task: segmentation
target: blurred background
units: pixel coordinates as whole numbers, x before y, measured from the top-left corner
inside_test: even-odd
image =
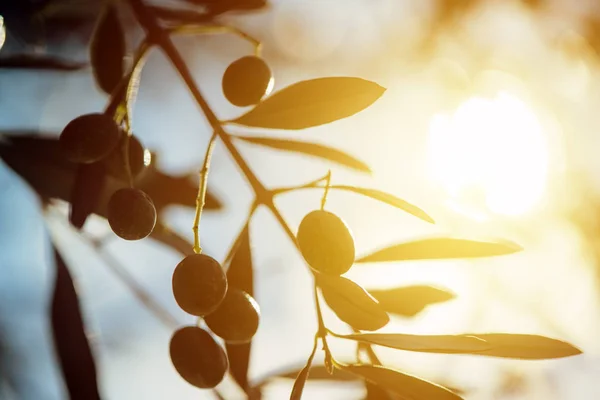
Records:
[[[330,76],[358,76],[379,83],[388,90],[372,107],[350,118],[308,130],[267,134],[317,142],[340,148],[370,164],[373,174],[362,175],[315,160],[240,144],[240,150],[266,187],[288,186],[318,178],[332,168],[332,183],[360,185],[388,191],[423,208],[438,222],[432,226],[401,212],[348,193],[331,192],[327,207],[345,219],[353,231],[359,255],[396,242],[438,234],[505,238],[521,244],[526,250],[515,255],[472,261],[427,261],[355,266],[347,276],[372,289],[420,283],[446,288],[458,295],[453,301],[429,307],[414,318],[395,318],[383,331],[431,334],[474,332],[536,333],[568,341],[584,350],[584,355],[553,361],[522,361],[376,350],[386,365],[464,390],[466,399],[598,399],[600,391],[596,381],[600,368],[600,244],[600,117],[600,6],[593,1],[541,0],[345,0],[273,0],[260,12],[223,14],[219,19],[243,29],[263,42],[263,55],[274,72],[276,90],[303,79]],[[7,165],[0,163],[0,344],[5,395],[19,387],[17,398],[60,399],[66,396],[53,352],[47,313],[54,276],[50,236],[62,252],[74,278],[97,365],[100,388],[104,399],[211,399],[214,394],[191,387],[178,376],[169,359],[168,342],[173,330],[138,300],[110,265],[119,264],[182,326],[195,320],[178,308],[171,294],[171,273],[182,256],[152,238],[131,244],[113,236],[105,220],[94,216],[85,224],[85,237],[106,238],[100,252],[67,224],[67,205],[58,203],[43,213],[33,191]],[[257,301],[261,307],[261,325],[253,343],[250,377],[256,382],[277,371],[293,370],[305,363],[316,327],[310,277],[295,249],[267,211],[259,208],[251,223]],[[153,161],[165,173],[179,175],[200,169],[211,130],[165,57],[157,50],[151,54],[142,75],[133,128],[138,138],[157,155]],[[71,72],[3,67],[0,71],[0,129],[58,132],[75,116],[104,109],[107,99],[95,85],[89,68]],[[48,54],[74,63],[87,62],[87,45],[100,2],[55,0],[71,18],[52,25],[28,17],[42,2],[1,1],[0,8],[8,31],[0,59],[17,54]],[[216,145],[208,186],[225,204],[222,210],[203,214],[201,238],[205,251],[221,261],[243,225],[253,194],[221,144]],[[220,119],[232,118],[244,111],[228,104],[220,91],[220,79],[228,63],[253,51],[249,44],[232,35],[180,37],[175,40]],[[304,396],[310,399],[362,399],[365,394],[360,382],[309,382]],[[286,194],[278,203],[293,231],[307,212],[319,206],[321,192],[309,191]],[[165,222],[190,241],[194,209],[174,206],[165,210]],[[287,399],[293,379],[277,379],[264,389],[265,399]],[[124,2],[122,15],[131,49],[141,36]],[[353,356],[353,344],[331,340],[334,352],[342,360]],[[243,398],[229,379],[218,387],[228,399]],[[324,317],[334,331],[347,331],[328,310]],[[231,128],[231,132],[264,135],[266,131]]]

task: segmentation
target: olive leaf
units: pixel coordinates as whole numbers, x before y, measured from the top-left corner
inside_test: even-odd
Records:
[[[106,174],[105,166],[100,162],[89,164],[82,164],[78,166],[70,197],[70,209],[69,220],[76,228],[81,229],[90,214],[92,214],[99,204],[101,195],[104,189]]]
[[[369,381],[365,381],[366,395],[364,400],[394,400],[397,398],[391,395],[388,391],[373,383]]]
[[[32,55],[25,54],[21,55],[13,55],[0,58],[0,69],[32,69],[47,70],[70,71],[75,71],[85,68],[87,64],[72,61],[52,56],[40,55]]]
[[[424,211],[418,207],[408,202],[388,193],[374,189],[361,188],[344,185],[331,185],[329,189],[333,189],[349,191],[380,201],[404,211],[429,223],[435,223],[435,221]]]
[[[460,258],[473,258],[495,256],[512,254],[521,251],[522,247],[514,243],[506,241],[499,241],[493,242],[451,238],[430,238],[410,242],[397,244],[377,251],[371,254],[362,257],[356,261],[357,263],[411,260],[451,259]]]
[[[252,253],[250,243],[249,226],[247,222],[235,242],[230,263],[227,272],[228,286],[237,288],[244,291],[253,297],[254,293]],[[244,391],[248,392],[249,389],[248,374],[251,350],[251,342],[238,344],[225,343],[229,363],[229,369],[234,379]]]
[[[124,31],[119,19],[117,7],[110,2],[100,16],[92,37],[90,48],[90,60],[95,79],[99,87],[105,92],[110,95],[115,89],[124,75],[124,59],[126,48]]]
[[[348,373],[343,370],[335,369],[333,374],[329,373],[325,365],[311,365],[307,380],[321,380],[344,381],[355,381],[359,379],[356,376]],[[291,370],[287,370],[278,373],[274,373],[260,381],[255,387],[265,386],[271,379],[278,378],[296,379],[300,372],[301,372],[305,365],[303,365],[301,369],[295,368]]]
[[[359,376],[377,385],[381,388],[397,394],[404,400],[422,400],[426,399],[445,400],[459,400],[463,398],[444,387],[402,372],[386,367],[370,365],[355,364],[341,366],[345,370]]]
[[[516,334],[490,333],[486,334],[468,334],[484,340],[488,343],[490,348],[473,354],[485,356],[507,358],[532,360],[541,359],[550,359],[567,357],[582,354],[582,351],[569,343],[559,340],[538,335]]]
[[[446,290],[424,285],[414,285],[416,286],[401,287],[383,290],[367,290],[389,314],[391,313],[406,317],[413,317],[430,305],[445,302],[455,298],[454,294]]]
[[[305,154],[331,161],[350,168],[363,172],[371,173],[371,171],[368,165],[352,156],[345,153],[337,149],[319,144],[299,141],[262,137],[234,136],[236,138],[251,143],[280,150]]]
[[[335,335],[338,337],[386,347],[395,349],[419,352],[450,354],[471,354],[475,353],[479,354],[483,351],[489,350],[491,345],[484,340],[476,336],[464,335],[419,335],[388,333],[382,334],[368,334]]]
[[[165,21],[176,24],[182,24],[187,23],[200,24],[210,22],[213,18],[213,16],[206,13],[199,12],[189,9],[176,9],[158,6],[147,6],[147,8],[153,11],[156,16]]]
[[[4,20],[2,16],[0,14],[0,50],[1,50],[4,44],[6,37],[6,29],[4,24]]]
[[[255,127],[277,129],[302,129],[322,125],[354,115],[371,105],[384,93],[385,89],[376,83],[356,77],[327,77],[301,81],[280,90],[271,95],[245,114],[229,122],[250,127]]]
[[[389,316],[372,296],[367,293],[362,287],[347,278],[335,276],[329,276],[315,272],[316,282],[320,288],[326,302],[335,314],[343,321],[358,330],[366,330],[371,331],[379,329],[386,325],[389,321]]]
[[[315,337],[314,345],[310,355],[304,368],[300,372],[295,380],[292,391],[290,396],[290,400],[300,400],[303,392],[306,381],[309,375],[313,359],[316,352],[318,341]]]

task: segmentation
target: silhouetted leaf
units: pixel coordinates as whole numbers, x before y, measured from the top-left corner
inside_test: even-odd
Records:
[[[361,286],[346,278],[315,273],[316,283],[321,289],[323,297],[328,305],[341,320],[358,330],[367,330],[371,331],[379,329],[386,325],[389,321],[389,317],[373,297],[370,296]]]
[[[265,7],[267,3],[266,0],[186,0],[187,2],[203,6],[207,9],[207,13],[214,17],[215,16],[231,11],[250,11],[259,10]]]
[[[392,396],[389,392],[373,383],[369,381],[365,381],[366,392],[366,396],[363,400],[394,400],[397,398]]]
[[[82,164],[78,167],[70,198],[71,205],[69,219],[72,225],[79,229],[82,228],[88,216],[97,208],[104,186],[106,175],[105,166],[100,162],[89,164]]]
[[[345,365],[344,369],[365,379],[377,385],[382,388],[390,391],[399,394],[403,400],[458,400],[462,399],[461,397],[446,388],[416,377],[393,369],[380,366],[364,365]]]
[[[251,127],[256,127],[276,129],[302,129],[325,124],[353,115],[368,107],[382,95],[385,89],[377,84],[360,78],[348,77],[329,77],[302,81],[291,85],[274,93],[245,114],[230,122]]]
[[[4,44],[6,36],[6,29],[4,24],[4,20],[2,16],[0,14],[0,50],[1,50]]]
[[[461,258],[473,258],[505,255],[515,253],[523,250],[520,246],[514,243],[506,241],[499,241],[495,242],[448,238],[430,238],[394,245],[377,251],[361,258],[356,261],[357,263],[411,260],[450,259]]]
[[[172,23],[179,24],[187,23],[200,24],[209,22],[213,19],[212,15],[206,13],[202,13],[189,9],[176,9],[164,7],[156,6],[147,6],[161,19]]]
[[[582,354],[581,350],[566,342],[538,335],[514,334],[491,333],[487,334],[470,334],[486,341],[489,345],[489,349],[474,354],[495,357],[533,360],[538,359],[550,359],[567,357]]]
[[[305,366],[300,372],[296,378],[294,383],[290,397],[290,400],[300,400],[302,396],[303,390],[311,368],[312,363],[317,347],[318,342],[316,337],[313,348]]]
[[[245,291],[252,296],[254,295],[252,254],[250,244],[249,227],[247,223],[233,245],[237,247],[233,254],[227,273],[228,285]],[[234,344],[226,343],[226,348],[229,361],[229,366],[231,374],[240,387],[246,391],[249,389],[248,378],[248,372],[251,350],[251,342],[242,344]]]
[[[330,189],[344,190],[353,192],[369,197],[405,211],[429,223],[435,223],[433,219],[428,214],[418,207],[399,198],[388,193],[374,189],[369,189],[343,185],[331,185]]]
[[[69,399],[99,399],[95,361],[88,340],[75,285],[64,260],[53,243],[54,260],[56,268],[55,280],[50,313],[53,340],[58,362],[59,361]]]
[[[305,154],[328,160],[353,169],[363,172],[371,172],[369,166],[354,157],[334,148],[318,144],[291,140],[260,137],[234,136],[237,138],[247,142],[272,148],[287,151]]]
[[[445,290],[429,286],[419,285],[414,286],[404,287],[382,290],[367,290],[373,297],[378,300],[380,304],[387,312],[407,317],[413,317],[430,305],[447,301],[454,299],[455,295]]]
[[[343,370],[334,369],[334,373],[329,375],[329,373],[324,365],[313,365],[310,369],[308,380],[323,380],[346,381],[352,381],[357,380],[356,376],[348,373]],[[272,377],[278,377],[282,378],[295,379],[298,375],[302,369],[294,369],[293,371],[282,373],[276,374]]]
[[[485,341],[475,336],[463,335],[419,335],[386,333],[380,334],[358,334],[342,335],[338,337],[402,350],[431,353],[456,354],[466,354],[479,353],[490,349],[490,345]]]
[[[119,20],[117,7],[112,3],[109,3],[99,19],[92,38],[90,50],[90,59],[95,79],[99,87],[105,92],[110,95],[118,85],[124,74],[125,38],[123,28]]]
[[[34,69],[47,70],[70,71],[74,71],[86,68],[88,64],[75,62],[51,56],[43,55],[28,55],[24,54],[22,55],[13,55],[0,58],[0,68],[7,69]]]

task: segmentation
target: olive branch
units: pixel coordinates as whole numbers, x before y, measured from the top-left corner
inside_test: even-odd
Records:
[[[385,89],[373,82],[353,77],[330,77],[301,81],[271,94],[265,89],[256,102],[250,102],[251,109],[237,118],[225,121],[219,119],[204,97],[172,39],[176,34],[214,34],[231,33],[249,42],[254,48],[253,60],[261,61],[261,41],[235,27],[215,24],[212,17],[187,11],[146,5],[143,0],[122,0],[130,6],[136,19],[147,33],[135,53],[130,71],[125,72],[123,63],[126,47],[116,4],[109,1],[98,22],[91,45],[91,62],[98,86],[112,97],[103,113],[82,116],[68,124],[60,137],[68,159],[79,164],[70,199],[72,224],[80,228],[89,214],[95,212],[107,166],[103,160],[117,150],[125,178],[121,188],[113,190],[105,214],[114,232],[123,239],[138,240],[165,228],[159,221],[151,196],[136,188],[137,181],[131,159],[133,108],[147,54],[155,48],[162,50],[178,73],[211,127],[212,133],[201,170],[193,228],[193,254],[187,255],[177,267],[173,276],[174,297],[183,310],[199,317],[199,325],[179,328],[172,337],[170,347],[174,367],[185,380],[200,388],[213,388],[221,382],[228,368],[240,387],[251,397],[262,384],[252,384],[248,378],[251,339],[258,326],[258,307],[253,298],[253,271],[249,223],[258,207],[267,207],[303,258],[314,279],[313,287],[318,327],[306,365],[297,373],[290,399],[300,399],[306,382],[311,376],[313,360],[321,342],[326,372],[331,376],[349,374],[375,386],[390,399],[399,396],[404,399],[461,399],[456,391],[383,365],[372,346],[381,346],[400,350],[446,354],[462,354],[521,359],[547,359],[571,356],[582,353],[575,346],[560,340],[537,335],[489,333],[468,333],[456,335],[412,335],[400,333],[375,333],[390,321],[390,315],[413,316],[429,305],[450,300],[455,296],[446,290],[425,286],[414,286],[383,290],[368,290],[342,275],[354,264],[411,260],[473,258],[507,255],[523,250],[512,242],[443,237],[431,237],[388,246],[356,259],[353,239],[342,219],[325,209],[328,193],[337,190],[358,194],[400,209],[431,224],[435,222],[424,210],[396,196],[379,190],[332,183],[331,170],[324,176],[304,184],[270,189],[263,184],[240,153],[235,142],[242,141],[269,148],[317,157],[362,172],[371,172],[362,161],[337,149],[313,143],[271,138],[234,135],[225,130],[230,125],[255,128],[297,130],[325,124],[360,113],[383,95]],[[212,152],[217,139],[223,144],[254,192],[254,200],[245,223],[223,263],[228,266],[226,275],[219,262],[202,253],[199,236],[202,212],[205,205]],[[307,189],[323,190],[321,207],[306,216],[295,233],[274,203],[278,195]],[[334,356],[328,343],[331,338],[356,341],[356,362],[343,362]],[[351,327],[352,334],[340,334],[328,329],[322,313],[323,300],[339,319]],[[88,120],[84,134],[73,122],[92,119],[107,129],[91,129]],[[213,339],[214,334],[224,340],[226,351]],[[99,145],[91,147],[81,143],[85,139]],[[361,360],[361,353],[366,353],[368,363]],[[204,321],[212,334],[202,327]],[[113,130],[108,120],[119,128]]]

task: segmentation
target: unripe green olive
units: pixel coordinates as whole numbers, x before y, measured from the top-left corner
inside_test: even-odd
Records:
[[[247,293],[239,289],[230,287],[225,297],[219,306],[215,311],[204,318],[207,325],[213,333],[230,343],[245,343],[251,340],[258,328],[259,324],[260,314],[259,307],[255,300]]]
[[[150,152],[146,150],[139,140],[135,135],[129,136],[129,137],[124,133],[120,142],[106,158],[103,162],[106,166],[107,172],[113,176],[126,181],[128,178],[124,160],[123,147],[125,145],[125,141],[128,140],[128,155],[130,168],[133,179],[149,164]]]
[[[297,237],[298,244],[301,252],[308,264],[317,271],[327,274],[335,275],[339,275],[343,274],[349,270],[354,262],[355,258],[355,249],[353,237],[349,229],[343,220],[333,213],[323,210],[315,210],[306,215],[301,222],[298,230]]]
[[[223,92],[228,101],[237,106],[242,107],[253,105],[259,103],[263,97],[269,94],[272,89],[274,82],[270,68],[263,59],[255,56],[246,56],[237,60],[230,64],[223,75],[222,84]]]
[[[227,290],[227,279],[224,271],[220,264],[213,258],[204,254],[194,254],[186,257],[178,264],[174,271],[172,278],[172,288],[175,299],[179,306],[187,313],[198,316],[203,316],[215,311],[225,297]]]
[[[138,240],[147,237],[153,230],[157,220],[156,210],[151,199],[146,193],[141,190],[133,188],[123,188],[113,193],[108,203],[108,208],[107,213],[108,221],[114,233],[120,237],[127,240]]]
[[[118,143],[122,135],[122,130],[110,116],[100,113],[93,113],[80,116],[69,122],[60,135],[59,142],[63,153],[69,161],[77,163],[91,163],[96,162],[109,155]]]
[[[187,326],[176,331],[173,335],[170,341],[170,357],[173,364],[180,376],[192,385],[203,389],[215,387],[221,382],[228,368],[228,360],[224,350],[213,338],[209,333],[199,327],[191,326]]]

